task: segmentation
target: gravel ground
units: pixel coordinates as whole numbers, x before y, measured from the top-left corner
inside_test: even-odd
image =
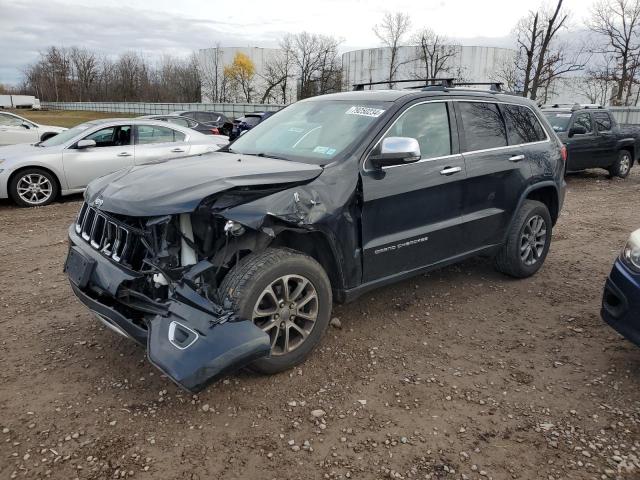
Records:
[[[320,347],[300,369],[267,378],[243,371],[195,396],[179,390],[146,361],[143,349],[103,328],[73,296],[61,270],[66,250],[65,231],[80,206],[79,196],[40,209],[20,210],[5,202],[0,204],[0,325],[3,331],[0,377],[0,478],[17,478],[266,479],[401,478],[438,479],[640,479],[640,350],[620,337],[599,319],[602,286],[612,263],[630,232],[639,227],[640,171],[623,182],[594,171],[570,177],[567,199],[545,267],[532,279],[516,281],[495,273],[489,260],[477,259],[375,291],[351,304],[334,308],[334,322]]]

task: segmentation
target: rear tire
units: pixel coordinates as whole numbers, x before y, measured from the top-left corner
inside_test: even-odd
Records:
[[[261,373],[271,374],[289,369],[304,361],[319,342],[326,330],[329,323],[332,306],[332,294],[330,282],[324,269],[312,258],[292,250],[283,248],[269,248],[264,251],[250,254],[241,260],[225,277],[219,289],[219,296],[223,302],[228,301],[239,317],[249,319],[269,334],[272,347],[271,356],[254,361],[250,368]]]
[[[629,175],[633,162],[630,152],[626,150],[621,150],[618,154],[618,158],[616,161],[608,170],[611,176],[616,176],[620,178],[625,178]]]
[[[514,218],[508,234],[506,242],[502,247],[500,252],[496,255],[495,264],[497,270],[507,275],[517,278],[526,278],[536,273],[542,267],[550,246],[552,230],[552,222],[547,206],[539,201],[525,200]]]
[[[53,202],[57,197],[59,192],[59,188],[57,180],[54,175],[45,170],[36,168],[30,168],[20,171],[12,177],[9,186],[9,194],[16,204],[21,207],[29,207],[44,206]]]

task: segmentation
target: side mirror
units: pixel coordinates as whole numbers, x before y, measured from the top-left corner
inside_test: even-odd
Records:
[[[386,137],[382,142],[377,152],[371,154],[369,157],[370,162],[377,168],[415,162],[421,159],[421,154],[419,142],[414,138],[406,137]]]
[[[21,126],[27,129],[30,129],[31,127],[31,125],[30,124],[26,122],[23,122],[22,121]]]
[[[93,147],[97,146],[95,140],[85,140],[87,139],[78,141],[77,146],[78,149],[84,149]]]
[[[586,134],[587,132],[586,128],[582,126],[575,126],[571,127],[568,133],[568,138],[572,137],[577,134]]]

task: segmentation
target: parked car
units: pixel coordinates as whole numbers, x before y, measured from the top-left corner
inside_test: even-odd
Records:
[[[246,132],[274,114],[276,112],[255,112],[253,113],[247,114],[234,120],[231,124],[231,131],[229,135],[229,140],[232,141],[239,137],[245,130]]]
[[[218,129],[218,134],[229,136],[231,132],[230,123],[226,116],[218,112],[206,111],[177,111],[172,114],[193,119],[206,126],[214,129]]]
[[[150,115],[139,117],[140,118],[144,118],[168,122],[194,130],[206,135],[220,135],[220,130],[216,127],[212,127],[207,124],[201,123],[191,118],[173,114],[166,115]]]
[[[21,116],[8,112],[4,112],[0,111],[0,145],[8,145],[24,143],[33,143],[50,138],[67,129],[62,127],[51,126],[38,124]]]
[[[215,151],[228,142],[225,136],[206,136],[186,128],[152,120],[111,119],[90,121],[76,126],[42,142],[0,147],[0,198],[11,198],[21,207],[42,206],[50,203],[59,195],[65,195],[82,191],[91,180],[124,168],[180,157]]]
[[[319,96],[297,102],[252,129],[219,152],[163,164],[140,166],[94,180],[85,191],[85,201],[69,232],[70,247],[65,268],[75,295],[111,328],[147,347],[150,361],[183,388],[196,391],[219,376],[246,365],[264,374],[282,371],[302,362],[319,342],[329,323],[333,301],[346,302],[378,287],[477,255],[493,256],[498,270],[518,279],[535,274],[545,260],[565,193],[565,148],[533,102],[513,95],[430,86],[423,90],[360,91]]]
[[[601,316],[608,324],[633,343],[640,346],[640,228],[631,234],[619,257],[615,261],[611,272],[605,284],[602,303]]]
[[[630,172],[631,168],[640,155],[640,129],[636,127],[618,125],[615,119],[608,110],[596,105],[575,105],[571,106],[553,105],[542,110],[556,133],[566,146],[568,151],[567,171],[579,171],[589,168],[602,168],[608,170],[611,176],[626,178]]]

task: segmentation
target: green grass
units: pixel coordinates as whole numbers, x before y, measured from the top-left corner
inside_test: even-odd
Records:
[[[121,118],[134,116],[133,114],[104,112],[80,111],[64,111],[60,110],[38,111],[32,111],[24,109],[16,109],[12,110],[7,110],[38,123],[48,125],[64,127],[71,127],[90,120],[105,118]]]

